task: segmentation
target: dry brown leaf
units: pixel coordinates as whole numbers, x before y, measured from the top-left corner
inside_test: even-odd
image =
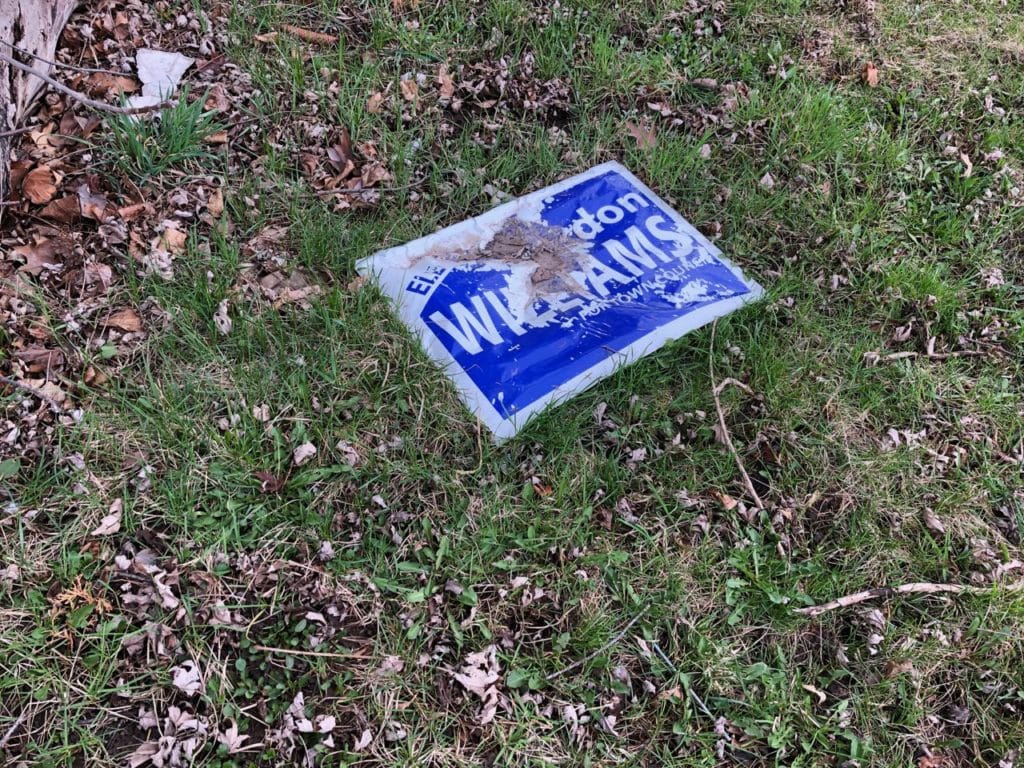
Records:
[[[925,525],[928,529],[937,534],[942,535],[945,533],[945,528],[944,524],[932,510],[928,508],[925,508],[922,514],[922,518]]]
[[[184,249],[187,242],[187,233],[175,227],[168,226],[160,235],[158,246],[159,247],[173,254],[180,254]]]
[[[272,43],[276,41],[280,33],[274,31],[254,36],[255,41],[263,44],[267,44]]]
[[[131,77],[104,72],[97,72],[89,75],[87,81],[90,93],[110,97],[116,97],[124,93],[132,93],[138,90],[139,86],[135,79]]]
[[[127,333],[141,332],[143,325],[141,318],[135,310],[131,308],[124,308],[109,315],[106,319],[105,323],[106,325]]]
[[[720,502],[726,511],[731,511],[738,505],[738,501],[729,495],[721,492],[713,491],[712,493]]]
[[[656,146],[657,142],[653,128],[647,125],[635,123],[631,121],[626,123],[627,132],[636,140],[637,147],[641,149],[650,149]]]
[[[862,78],[867,85],[872,88],[878,87],[879,83],[879,72],[878,67],[871,61],[865,63],[862,72]]]
[[[500,676],[500,668],[496,655],[497,647],[491,644],[482,651],[468,655],[460,672],[454,674],[454,678],[467,690],[482,699],[483,708],[477,720],[480,725],[486,725],[495,717],[500,696],[497,686]]]
[[[51,202],[41,211],[40,215],[45,218],[48,218],[61,223],[72,223],[81,217],[81,210],[78,195],[66,195]]]
[[[56,179],[52,171],[47,166],[38,166],[27,174],[22,183],[22,194],[34,204],[45,204],[50,202],[56,194]]]
[[[107,217],[105,212],[108,204],[106,198],[101,195],[92,192],[88,184],[83,183],[76,190],[78,195],[80,210],[81,214],[87,218],[92,219],[101,223],[105,222]]]
[[[439,69],[438,74],[438,83],[440,87],[439,96],[444,101],[451,101],[455,93],[455,85],[452,77],[449,73],[446,64],[442,64]]]
[[[390,180],[391,176],[387,169],[381,163],[368,163],[362,168],[361,180],[364,187],[371,187],[381,182]]]
[[[228,143],[229,139],[227,131],[221,130],[222,131],[217,131],[210,134],[204,138],[204,142],[208,144],[223,145]]]
[[[106,516],[103,517],[98,527],[90,533],[93,536],[103,536],[112,535],[119,532],[123,510],[123,500],[119,498],[114,501],[111,505]]]
[[[283,478],[267,471],[258,471],[253,473],[253,476],[260,481],[260,488],[261,492],[269,494],[277,493],[284,488],[287,478]]]
[[[311,30],[293,25],[287,24],[281,24],[281,30],[305,42],[322,45],[332,45],[338,43],[338,37],[332,34]]]
[[[401,80],[399,84],[403,98],[407,101],[414,101],[418,95],[418,86],[416,80],[409,78],[411,79]]]
[[[207,209],[214,218],[219,218],[222,214],[224,210],[224,205],[223,192],[219,187],[211,192],[207,202]]]
[[[42,239],[35,244],[14,247],[11,251],[18,254],[25,258],[25,264],[20,267],[19,271],[35,276],[40,274],[45,268],[59,266],[61,262],[55,257],[62,252],[59,244],[56,240]]]
[[[385,99],[384,93],[380,92],[376,92],[370,96],[367,102],[367,111],[372,114],[379,114],[383,103]]]

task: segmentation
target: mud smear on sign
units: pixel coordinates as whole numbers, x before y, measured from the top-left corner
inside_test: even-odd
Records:
[[[559,227],[537,222],[524,221],[516,216],[510,216],[488,239],[482,238],[468,247],[437,249],[424,255],[446,262],[478,262],[490,265],[497,263],[519,268],[532,267],[529,275],[532,298],[576,293],[585,295],[588,291],[572,276],[572,272],[580,268],[580,259],[586,255],[580,242]]]

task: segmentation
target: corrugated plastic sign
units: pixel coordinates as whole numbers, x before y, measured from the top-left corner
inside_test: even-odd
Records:
[[[585,389],[622,366],[762,295],[762,287],[744,276],[716,247],[619,163],[607,163],[410,243],[374,254],[357,264],[360,273],[374,278],[431,357],[443,366],[470,408],[500,440],[514,435],[534,414]]]

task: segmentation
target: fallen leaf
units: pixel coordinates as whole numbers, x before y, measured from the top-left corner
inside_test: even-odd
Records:
[[[271,32],[260,34],[254,37],[254,41],[264,44],[275,43],[279,35],[278,31],[271,31]]]
[[[140,332],[143,327],[142,320],[136,311],[131,308],[124,308],[113,313],[108,316],[105,321],[106,326],[115,328],[121,331],[128,333]]]
[[[382,105],[385,99],[383,92],[376,92],[370,96],[367,102],[367,111],[372,114],[376,114],[380,113]]]
[[[160,753],[160,744],[156,741],[147,741],[139,745],[127,758],[127,765],[131,768],[139,768],[149,762]]]
[[[102,536],[113,535],[119,531],[123,510],[123,500],[119,498],[114,501],[110,507],[107,515],[103,517],[98,527],[90,533],[93,536]]]
[[[726,511],[731,511],[738,505],[738,501],[729,495],[721,492],[713,491],[712,493],[719,501]]]
[[[13,248],[12,252],[20,255],[25,259],[25,263],[18,270],[36,276],[49,267],[57,267],[61,263],[56,257],[62,250],[59,243],[55,240],[41,239],[33,245],[26,245]]]
[[[914,671],[914,667],[912,661],[908,660],[904,660],[900,662],[895,662],[890,660],[886,663],[884,675],[886,679],[891,679]]]
[[[813,694],[817,697],[819,706],[825,704],[827,697],[826,693],[812,685],[803,683],[802,688],[808,692]]]
[[[468,655],[460,672],[453,677],[468,691],[479,697],[484,706],[476,721],[481,725],[485,725],[492,721],[496,714],[499,697],[499,693],[496,685],[500,677],[500,670],[496,655],[497,649],[493,644],[479,652]]]
[[[338,43],[338,37],[335,35],[308,29],[288,24],[281,24],[281,30],[305,42],[323,45],[332,45]]]
[[[66,195],[47,204],[40,213],[42,217],[51,219],[61,223],[72,223],[81,217],[81,210],[78,195]]]
[[[416,99],[418,92],[418,86],[415,80],[410,78],[410,79],[401,80],[399,84],[402,95],[405,100],[410,102]]]
[[[455,93],[455,86],[454,81],[447,68],[447,64],[442,64],[439,69],[437,79],[440,87],[439,92],[440,99],[444,101],[451,101]]]
[[[370,729],[364,729],[359,738],[354,742],[353,749],[354,752],[361,752],[373,742],[373,735]]]
[[[197,694],[202,688],[202,682],[199,668],[195,661],[191,660],[186,660],[181,665],[171,668],[172,678],[172,684],[187,696],[191,697]]]
[[[187,233],[179,229],[175,226],[167,226],[159,237],[158,247],[173,254],[179,254],[184,250],[188,237]]]
[[[56,180],[52,171],[47,166],[38,166],[27,174],[22,183],[22,194],[34,204],[45,204],[50,202],[56,194]]]
[[[207,209],[214,218],[219,218],[222,214],[224,210],[224,205],[223,192],[220,188],[216,188],[210,195],[207,202]]]
[[[944,524],[932,510],[928,508],[925,508],[922,514],[923,521],[926,527],[933,532],[940,535],[944,534],[946,530]]]
[[[194,60],[179,53],[143,48],[136,52],[137,76],[143,85],[141,95],[130,97],[129,104],[133,107],[154,106],[173,96],[183,75],[194,62]]]
[[[97,72],[89,75],[86,81],[89,86],[90,93],[108,97],[118,97],[122,94],[132,93],[138,90],[139,84],[131,77],[104,72]]]
[[[232,328],[232,320],[228,313],[229,305],[229,301],[226,297],[219,304],[213,318],[214,323],[218,331],[223,335],[228,335]]]
[[[285,479],[279,477],[268,471],[258,471],[253,473],[255,478],[260,481],[260,488],[261,492],[270,494],[279,492],[285,486]]]
[[[775,185],[775,181],[773,177],[770,172],[766,172],[760,179],[759,184],[763,189],[769,190],[773,189]]]
[[[294,449],[293,454],[293,461],[296,466],[301,466],[317,454],[317,448],[310,442],[305,442]]]
[[[879,71],[877,67],[874,63],[869,61],[865,63],[862,72],[862,77],[864,81],[869,87],[874,88],[879,85]]]
[[[78,195],[81,214],[86,217],[102,223],[106,221],[105,211],[107,206],[107,202],[106,198],[91,191],[88,184],[83,183],[76,190]]]
[[[229,754],[232,754],[242,750],[244,741],[250,737],[244,734],[240,734],[236,722],[232,720],[230,726],[224,731],[217,734],[217,741],[226,747]]]
[[[961,151],[959,154],[959,158],[965,167],[963,175],[964,178],[972,177],[974,165],[970,158],[966,152]]]
[[[636,141],[638,149],[650,149],[656,146],[657,142],[653,128],[649,126],[639,124],[631,121],[626,124],[627,131]]]
[[[349,442],[344,440],[340,440],[335,447],[338,452],[341,453],[345,463],[352,467],[358,466],[361,460],[359,452],[354,445]]]

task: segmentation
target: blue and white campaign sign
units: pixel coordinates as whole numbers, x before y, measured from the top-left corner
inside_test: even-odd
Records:
[[[763,295],[761,286],[748,279],[701,234],[620,164],[611,162],[502,205],[486,213],[407,244],[379,252],[358,262],[359,273],[373,277],[432,358],[442,364],[468,406],[500,440],[514,435],[532,415],[587,388],[619,367]]]

